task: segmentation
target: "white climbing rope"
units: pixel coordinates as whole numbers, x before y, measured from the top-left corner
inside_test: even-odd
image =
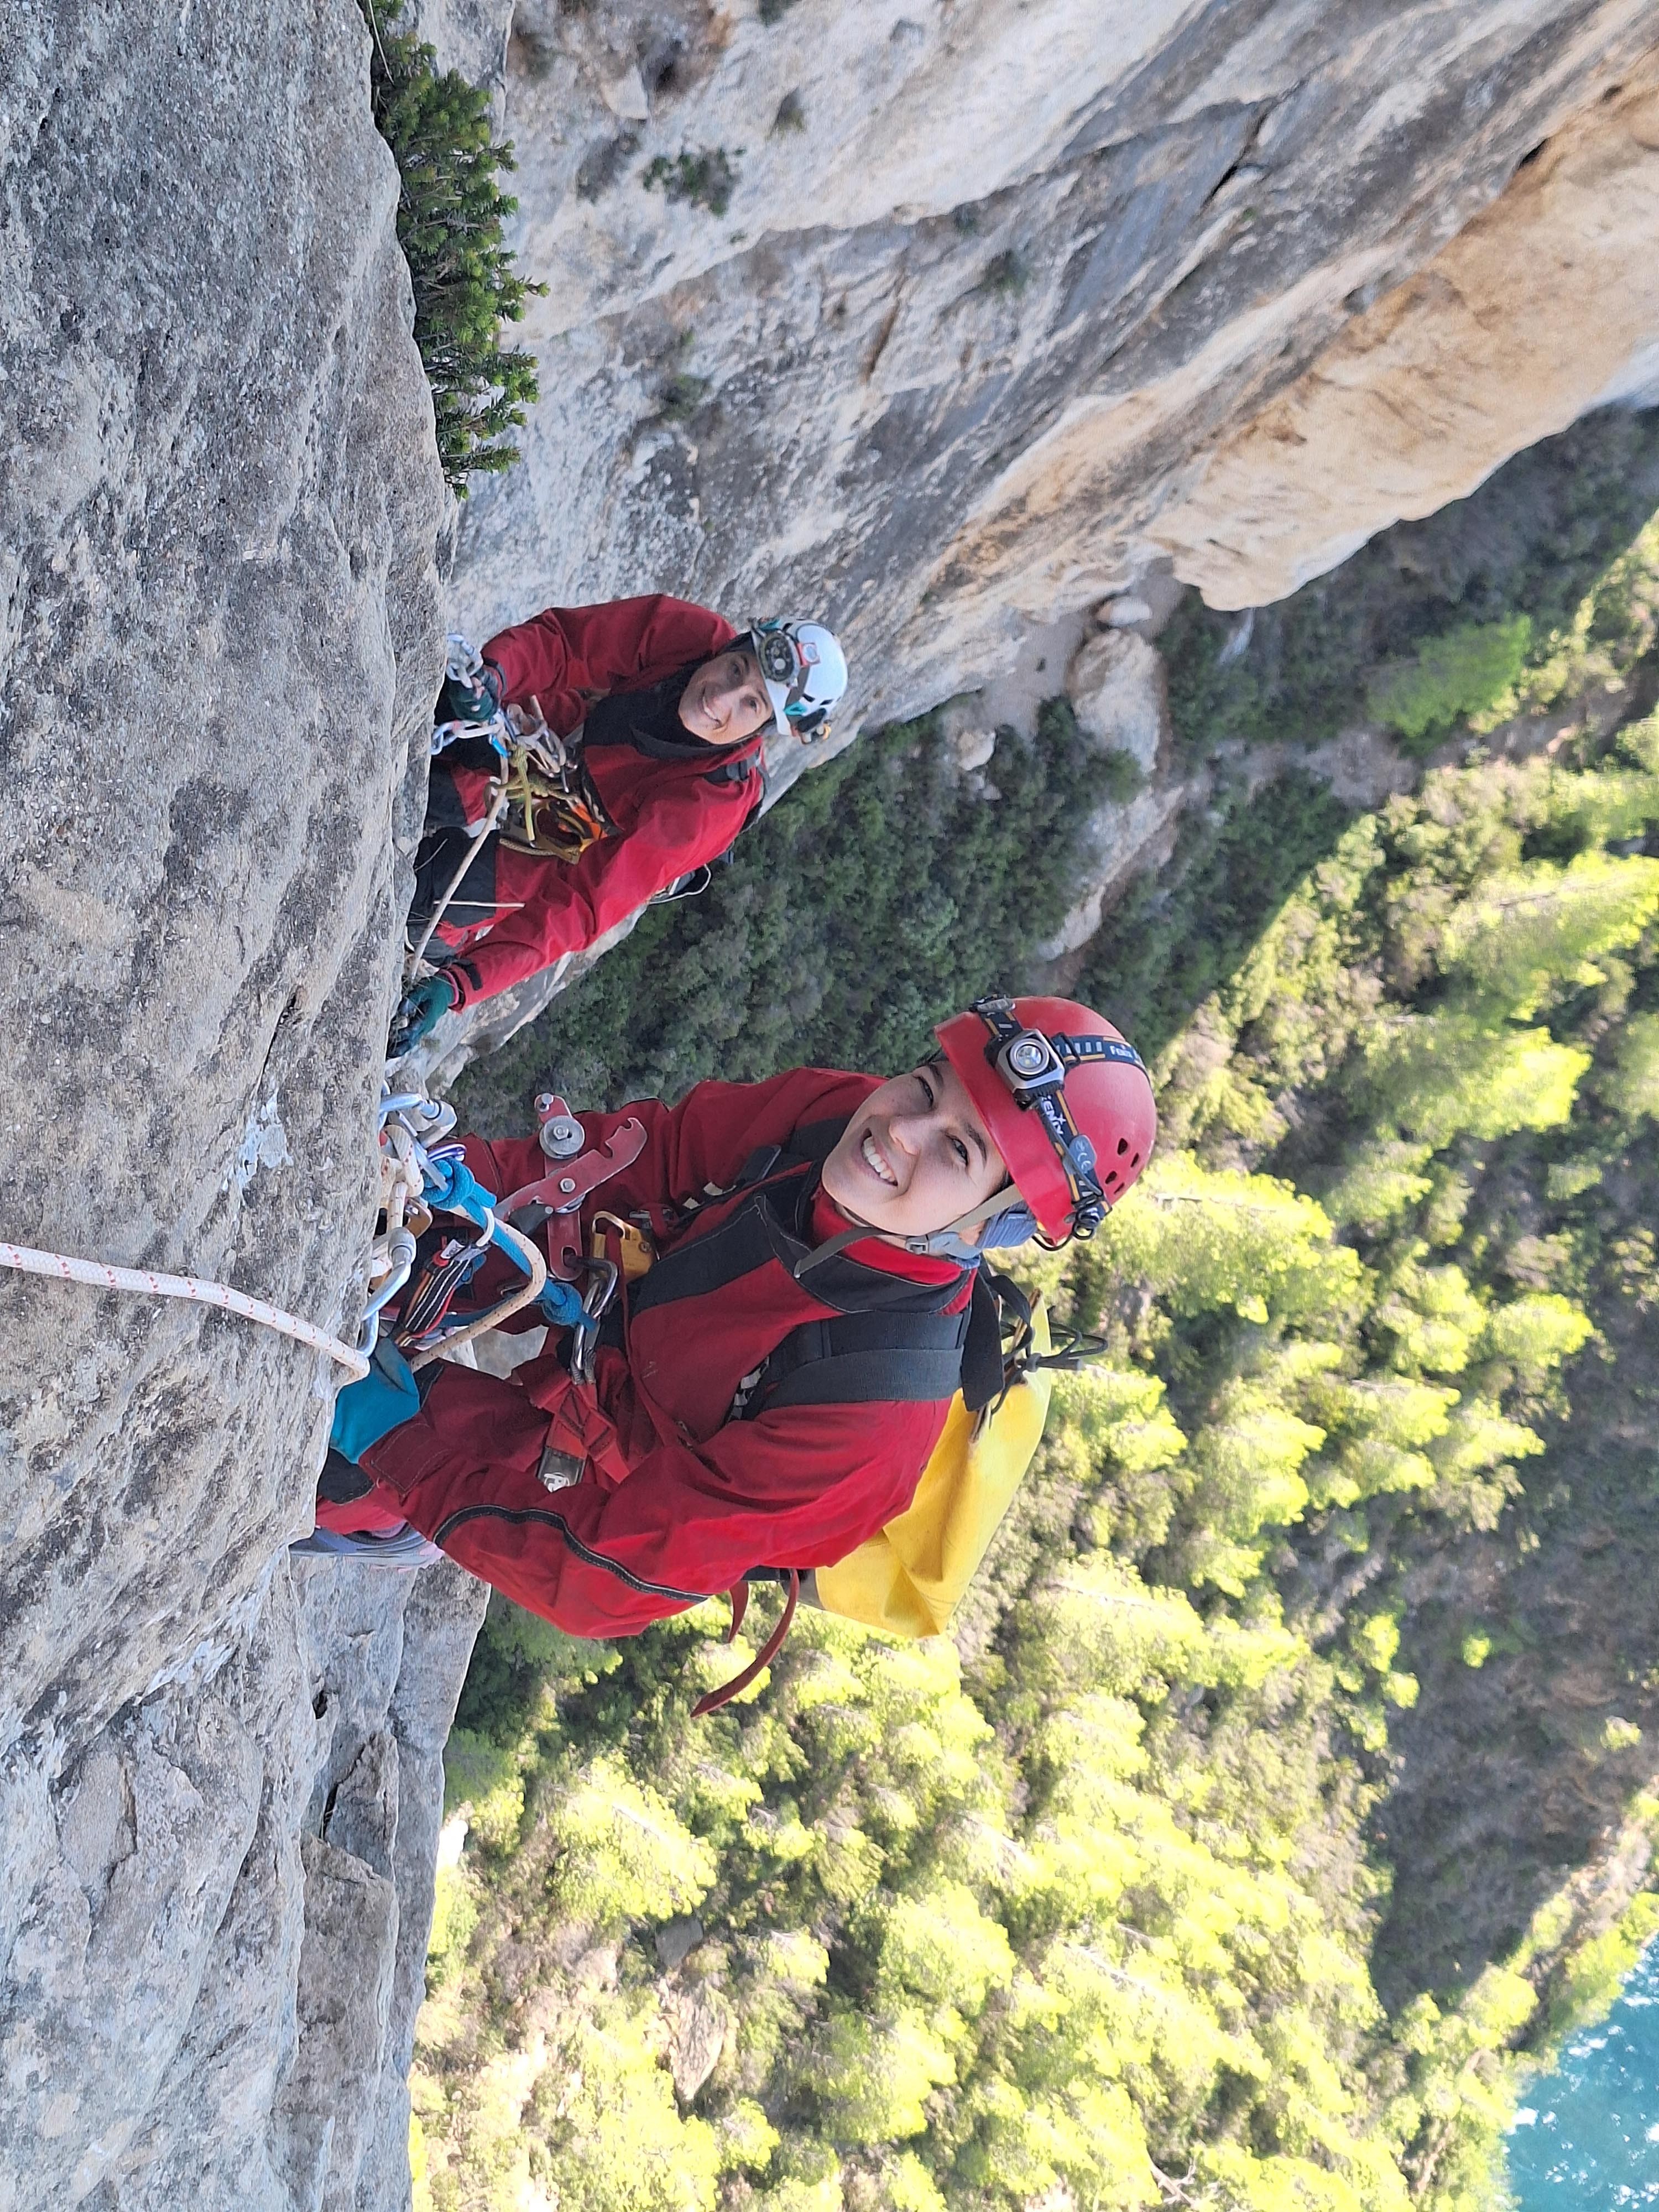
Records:
[[[24,1273],[86,1284],[94,1287],[192,1301],[213,1305],[264,1325],[313,1350],[321,1351],[359,1380],[368,1373],[368,1358],[310,1322],[224,1285],[187,1277],[125,1267],[0,1242],[0,1265]]]

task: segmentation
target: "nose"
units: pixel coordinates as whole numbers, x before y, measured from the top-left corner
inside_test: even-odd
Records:
[[[924,1149],[934,1117],[931,1113],[902,1114],[890,1118],[889,1132],[891,1138],[902,1149],[914,1157]]]

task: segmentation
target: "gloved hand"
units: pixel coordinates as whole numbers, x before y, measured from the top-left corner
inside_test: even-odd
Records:
[[[431,1032],[442,1015],[452,1008],[457,997],[455,984],[441,972],[410,987],[404,994],[394,1015],[388,1041],[388,1058],[401,1058]]]
[[[438,1210],[462,1214],[481,1228],[485,1226],[495,1202],[494,1195],[480,1185],[460,1157],[442,1153],[428,1156],[423,1194],[428,1202]]]
[[[342,1389],[336,1399],[330,1435],[331,1448],[356,1465],[362,1454],[421,1410],[416,1377],[394,1345],[382,1337],[373,1353],[369,1374]]]
[[[453,720],[488,724],[500,708],[502,681],[499,669],[490,663],[482,663],[471,680],[453,673],[447,673],[434,710],[434,723],[441,725]]]

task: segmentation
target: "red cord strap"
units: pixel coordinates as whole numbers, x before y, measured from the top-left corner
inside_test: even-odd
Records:
[[[747,1688],[773,1661],[785,1639],[795,1613],[800,1584],[799,1571],[787,1570],[787,1596],[781,1614],[753,1661],[740,1674],[718,1688],[704,1694],[691,1708],[692,1717],[702,1717],[720,1708]],[[726,1641],[732,1642],[747,1608],[748,1584],[737,1584],[732,1594],[732,1620]]]

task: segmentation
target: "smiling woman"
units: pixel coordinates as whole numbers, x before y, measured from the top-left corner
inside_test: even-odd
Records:
[[[326,1526],[348,1534],[354,1512],[403,1517],[480,1577],[573,1635],[625,1636],[767,1570],[796,1577],[835,1565],[908,1510],[957,1390],[989,1365],[988,1404],[1004,1375],[994,1305],[977,1284],[982,1250],[1039,1230],[1051,1243],[1091,1232],[1149,1158],[1157,1125],[1147,1073],[1117,1030],[1088,1008],[1058,999],[988,999],[940,1027],[940,1057],[896,1079],[805,1067],[754,1085],[702,1082],[673,1109],[654,1100],[583,1119],[586,1151],[556,1170],[586,1195],[568,1249],[633,1255],[629,1291],[592,1341],[563,1284],[545,1351],[504,1380],[448,1364],[424,1370],[423,1389],[381,1376],[341,1394],[327,1485]],[[538,1142],[491,1143],[466,1139],[466,1165],[520,1224],[553,1188]],[[497,1286],[487,1265],[471,1290],[486,1305]]]
[[[694,672],[678,701],[678,721],[691,734],[711,744],[724,745],[761,733],[774,720],[774,710],[757,658],[750,649],[736,647],[707,662]]]
[[[960,1079],[946,1061],[939,1060],[880,1085],[850,1123],[823,1164],[823,1189],[852,1222],[902,1237],[934,1233],[1007,1186],[1008,1170]]]

